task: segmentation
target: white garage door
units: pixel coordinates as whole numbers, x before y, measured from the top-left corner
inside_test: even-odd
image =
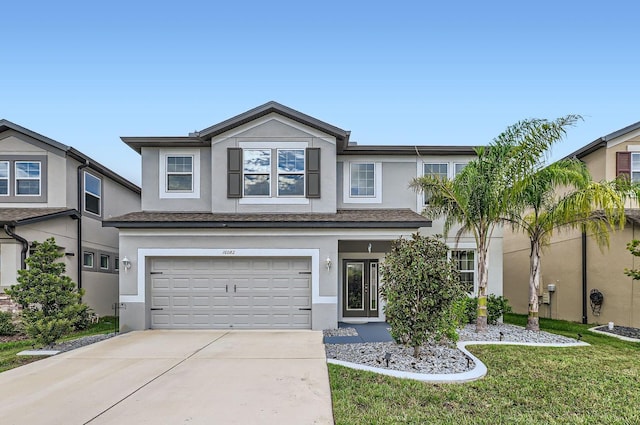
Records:
[[[272,328],[311,328],[311,273],[310,260],[306,258],[155,258],[151,260],[150,274],[151,286],[151,328],[253,328],[257,329]]]

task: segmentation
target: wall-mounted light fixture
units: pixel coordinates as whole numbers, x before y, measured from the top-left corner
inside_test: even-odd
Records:
[[[332,260],[329,258],[331,257],[327,257],[325,261],[325,264],[328,271],[331,269],[332,264]]]
[[[131,268],[131,262],[126,256],[120,261],[122,261],[123,267],[126,271],[127,270]]]

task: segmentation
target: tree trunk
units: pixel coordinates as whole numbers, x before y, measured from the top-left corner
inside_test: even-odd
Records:
[[[488,329],[487,318],[487,295],[488,273],[488,256],[487,249],[483,243],[478,248],[478,275],[478,307],[477,312],[476,333],[486,333]]]
[[[413,357],[417,359],[419,358],[420,352],[420,346],[413,346],[414,350]]]
[[[539,331],[539,311],[538,296],[540,284],[540,245],[538,241],[531,242],[530,261],[529,292],[528,321],[527,319],[526,331],[527,330]]]

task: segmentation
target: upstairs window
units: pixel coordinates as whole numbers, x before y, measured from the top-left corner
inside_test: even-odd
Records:
[[[21,196],[40,196],[41,192],[41,163],[38,161],[15,161],[16,183],[16,195]]]
[[[102,254],[100,256],[100,269],[104,270],[108,270],[109,268],[109,261],[110,259],[108,255]]]
[[[299,196],[301,197],[305,195],[305,149],[281,149],[277,151],[278,157],[278,196]]]
[[[83,266],[89,268],[93,268],[94,266],[94,254],[91,252],[84,252],[83,255]]]
[[[448,163],[425,163],[423,166],[423,172],[425,176],[431,176],[436,177],[440,179],[448,179]],[[428,206],[431,195],[424,192],[424,204]]]
[[[376,192],[375,177],[375,163],[356,163],[351,164],[350,181],[350,197],[375,197]]]
[[[267,197],[271,196],[271,149],[245,149],[243,152],[243,190],[244,196],[262,196]]]
[[[636,183],[640,182],[640,153],[632,153],[631,156],[631,178],[632,182]]]
[[[458,175],[467,164],[468,163],[454,163],[454,177]]]
[[[9,161],[0,161],[0,196],[9,196]]]
[[[173,156],[167,155],[166,174],[166,187],[168,192],[193,192],[193,156]]]
[[[84,207],[85,211],[98,215],[101,215],[101,179],[85,171],[84,178],[84,201],[85,199]]]

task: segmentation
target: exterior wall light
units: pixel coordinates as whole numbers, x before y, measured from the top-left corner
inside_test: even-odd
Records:
[[[131,268],[131,262],[126,256],[120,261],[122,261],[123,267],[125,270],[125,271]]]
[[[332,259],[331,261],[330,257],[327,257],[325,261],[326,267],[328,271],[331,269],[332,263]]]

